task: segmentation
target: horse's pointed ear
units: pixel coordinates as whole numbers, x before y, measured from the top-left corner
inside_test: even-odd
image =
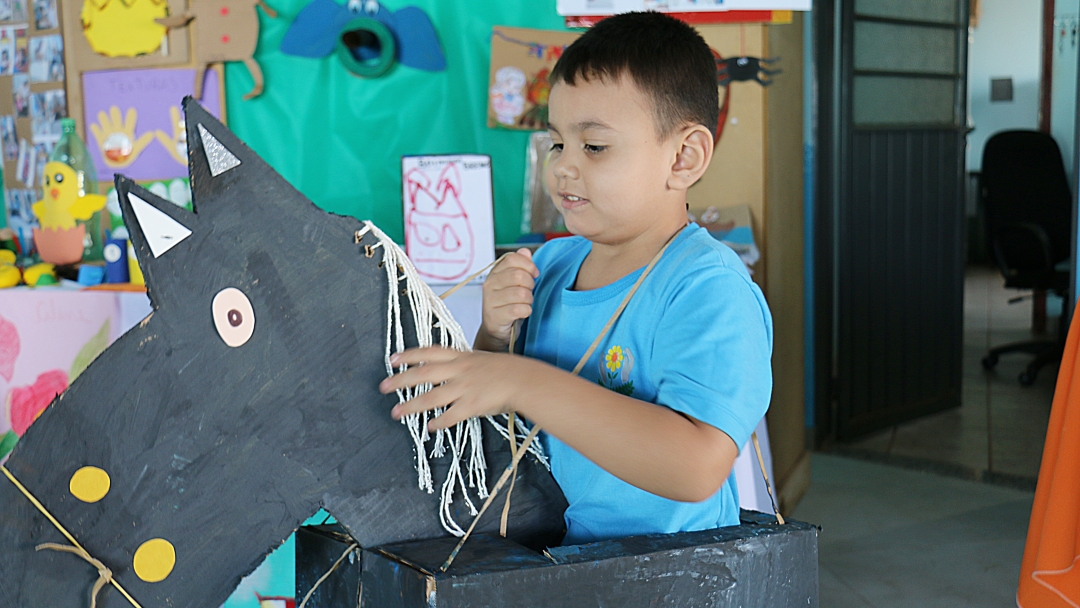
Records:
[[[196,213],[217,212],[220,198],[235,210],[238,205],[241,212],[251,210],[242,208],[245,203],[253,202],[237,196],[239,182],[268,181],[273,173],[272,169],[218,120],[190,96],[183,100],[187,133],[189,171],[193,202]],[[247,183],[243,187],[250,188],[253,184]],[[223,197],[227,192],[232,195]]]
[[[125,225],[128,229],[133,248],[148,283],[152,285],[155,276],[154,267],[160,265],[159,258],[185,256],[186,252],[174,251],[175,247],[191,237],[196,230],[197,218],[193,213],[153,194],[122,175],[116,175],[115,185]]]
[[[189,171],[194,209],[204,222],[227,215],[237,214],[248,219],[254,217],[279,218],[284,213],[292,214],[309,207],[306,211],[314,212],[318,209],[215,117],[189,96],[183,103],[186,120]]]

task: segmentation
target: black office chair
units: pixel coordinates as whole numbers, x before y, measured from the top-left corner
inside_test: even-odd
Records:
[[[980,186],[980,201],[984,209],[990,255],[1004,277],[1006,287],[1042,291],[1054,291],[1064,296],[1068,290],[1071,253],[1072,201],[1060,151],[1055,141],[1047,134],[1034,131],[1015,130],[997,133],[990,137],[984,148]],[[1020,384],[1027,386],[1033,384],[1040,368],[1059,359],[1063,351],[1065,323],[1063,319],[1057,338],[1012,343],[992,348],[982,361],[984,368],[991,369],[997,364],[1000,355],[1012,352],[1027,352],[1036,356],[1019,377]]]

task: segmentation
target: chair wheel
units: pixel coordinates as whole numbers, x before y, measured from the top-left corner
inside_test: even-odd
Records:
[[[1019,374],[1018,378],[1019,382],[1022,386],[1032,386],[1036,379],[1036,374],[1026,371]]]
[[[998,357],[993,355],[988,355],[983,357],[981,361],[983,368],[987,370],[991,370],[995,367],[998,362]]]

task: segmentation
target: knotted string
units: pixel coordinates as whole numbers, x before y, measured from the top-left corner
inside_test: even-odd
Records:
[[[81,552],[76,555],[86,554],[84,558],[99,569],[99,575],[104,567],[101,562],[93,558],[44,506],[22,483],[17,480],[14,476],[4,465],[0,465],[0,471],[54,526],[58,530],[69,540],[74,548]],[[142,608],[138,603],[109,573],[106,583],[114,586],[131,604],[135,608]],[[99,578],[99,583],[103,580]],[[98,589],[97,584],[94,589]],[[70,551],[68,549],[60,549]]]
[[[100,561],[94,558],[81,547],[51,543],[45,543],[36,546],[35,551],[48,550],[70,553],[76,555],[91,564],[98,570],[99,576],[91,592],[90,608],[96,608],[97,597],[99,593],[104,586],[113,582],[112,574],[111,570]]]

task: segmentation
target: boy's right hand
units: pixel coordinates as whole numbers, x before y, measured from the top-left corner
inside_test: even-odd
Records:
[[[513,253],[509,254],[498,263],[489,275],[483,285],[482,324],[474,345],[478,350],[505,351],[509,345],[511,329],[518,320],[529,317],[532,313],[533,287],[540,272],[532,260],[532,252],[525,247]]]

